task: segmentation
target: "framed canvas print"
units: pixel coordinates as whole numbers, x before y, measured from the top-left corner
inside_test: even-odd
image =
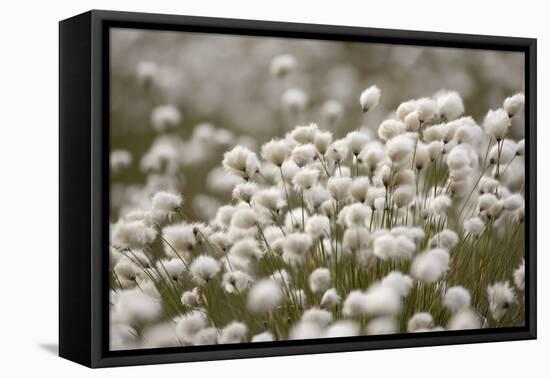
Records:
[[[101,11],[92,11],[60,22],[60,356],[91,367],[97,367],[530,339],[536,337],[536,42],[532,39]]]

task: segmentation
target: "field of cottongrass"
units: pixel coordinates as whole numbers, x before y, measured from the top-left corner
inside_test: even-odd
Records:
[[[273,54],[265,65],[256,62],[266,81],[275,82],[278,106],[266,108],[269,132],[249,133],[201,122],[184,131],[184,111],[157,92],[161,67],[151,61],[140,61],[135,68],[134,83],[124,84],[138,91],[151,111],[146,120],[152,130],[143,132],[134,146],[124,147],[117,138],[111,153],[110,340],[112,350],[303,339],[520,326],[524,325],[524,141],[514,128],[522,128],[524,99],[521,86],[502,95],[497,106],[485,109],[478,121],[470,116],[461,92],[444,88],[427,94],[419,87],[413,99],[398,102],[378,120],[374,114],[386,102],[384,87],[374,82],[346,97],[350,101],[324,100],[320,120],[308,118],[309,94],[291,84],[301,60],[290,54]],[[241,112],[248,112],[241,101],[235,101]],[[248,88],[234,88],[237,96]],[[234,93],[224,93],[230,103]]]

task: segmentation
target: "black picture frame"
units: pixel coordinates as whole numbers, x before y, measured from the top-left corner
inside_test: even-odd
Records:
[[[288,355],[502,341],[536,339],[536,93],[537,39],[396,30],[275,22],[93,10],[59,22],[59,160],[59,216],[59,356],[90,367],[101,367]],[[526,190],[526,219],[525,262],[527,279],[525,283],[526,325],[522,327],[358,337],[210,346],[108,351],[108,265],[109,162],[109,30],[112,26],[145,29],[330,40],[514,51],[525,53]]]

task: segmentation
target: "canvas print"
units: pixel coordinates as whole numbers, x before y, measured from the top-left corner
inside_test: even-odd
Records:
[[[125,350],[360,336],[421,333],[524,326],[525,176],[524,53],[516,52],[164,31],[110,28],[110,216],[109,275],[109,349]]]

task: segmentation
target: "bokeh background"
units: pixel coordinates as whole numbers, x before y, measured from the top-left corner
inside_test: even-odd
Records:
[[[262,143],[273,137],[279,137],[298,124],[317,123],[339,137],[358,127],[376,130],[382,120],[390,116],[400,103],[409,99],[430,96],[440,90],[456,90],[463,97],[467,115],[481,123],[488,109],[499,107],[505,97],[524,89],[524,57],[522,53],[510,52],[275,38],[236,36],[198,33],[111,29],[111,150],[128,150],[132,156],[130,167],[111,177],[111,222],[130,208],[147,207],[140,194],[164,189],[181,191],[186,199],[184,211],[194,219],[207,220],[214,214],[218,206],[229,200],[234,181],[222,171],[220,164],[223,152],[235,144],[243,144],[257,152]],[[156,106],[170,104],[178,108],[182,116],[177,129],[171,134],[169,143],[151,127],[151,113]],[[146,171],[140,163],[144,155],[159,146],[166,154],[177,153],[179,163],[174,171],[155,174]],[[381,104],[365,117],[358,102],[361,91],[371,85],[377,85],[382,91]],[[283,79],[270,74],[270,67],[274,58],[281,54],[290,54],[296,59],[296,69]],[[305,106],[298,111],[290,111],[284,104],[289,92],[300,93]],[[523,117],[516,117],[510,135],[513,139],[522,138],[524,130]],[[327,116],[327,110],[336,108],[342,108],[336,120]]]

